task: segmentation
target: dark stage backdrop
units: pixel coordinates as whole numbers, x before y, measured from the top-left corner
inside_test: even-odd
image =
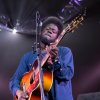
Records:
[[[87,16],[82,25],[77,28],[74,33],[67,34],[60,43],[59,45],[66,46],[68,46],[72,50],[74,58],[75,69],[75,73],[72,81],[73,87],[73,93],[75,100],[76,100],[79,94],[94,92],[99,92],[100,90],[100,11],[97,10],[99,10],[98,7],[94,7],[92,10],[87,12]],[[27,52],[33,49],[31,47],[32,45],[34,40],[35,42],[35,38],[31,36],[18,34],[12,34],[12,32],[9,32],[5,30],[1,30],[0,33],[0,100],[12,100],[12,96],[9,90],[8,83],[9,85],[9,80],[14,73],[18,65],[22,55]]]

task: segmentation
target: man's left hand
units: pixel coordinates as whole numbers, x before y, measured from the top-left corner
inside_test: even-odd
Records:
[[[52,48],[49,50],[50,55],[47,61],[48,63],[49,64],[53,64],[54,60],[58,57],[58,48],[56,47]]]

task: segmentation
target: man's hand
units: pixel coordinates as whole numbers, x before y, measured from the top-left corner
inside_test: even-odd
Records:
[[[53,63],[56,58],[58,58],[58,48],[56,46],[55,48],[51,48],[49,52],[50,54],[50,55],[47,61],[49,65],[50,64],[54,64]]]
[[[27,93],[23,91],[19,90],[18,91],[17,89],[16,94],[18,98],[18,100],[26,100],[28,97]]]
[[[50,55],[52,59],[55,59],[58,55],[58,48],[56,46],[54,49],[53,47],[50,51]]]

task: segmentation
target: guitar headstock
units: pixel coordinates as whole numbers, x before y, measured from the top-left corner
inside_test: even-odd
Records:
[[[84,16],[80,14],[80,15],[76,17],[68,24],[67,23],[67,27],[65,27],[63,31],[65,32],[63,33],[68,32],[73,32],[76,27],[77,29],[79,25],[82,24],[83,19],[84,21]]]
[[[68,33],[74,31],[75,27],[76,29],[81,23],[82,25],[82,20],[83,22],[85,15],[86,17],[86,9],[83,14],[80,14],[76,17],[68,24],[67,25],[63,30],[62,32],[58,37],[54,43],[51,43],[57,46],[60,41],[65,34],[66,33]]]

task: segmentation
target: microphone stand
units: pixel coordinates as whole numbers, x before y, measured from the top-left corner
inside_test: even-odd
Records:
[[[41,100],[45,100],[45,98],[43,86],[43,71],[41,65],[41,52],[40,39],[40,23],[41,25],[40,20],[40,15],[38,11],[36,13],[36,46],[37,58],[38,62],[39,76],[39,80],[40,88]],[[38,35],[39,37],[39,44],[38,41]]]

